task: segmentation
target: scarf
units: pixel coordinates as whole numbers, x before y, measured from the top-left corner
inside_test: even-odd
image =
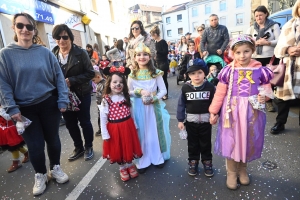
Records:
[[[135,38],[130,40],[128,46],[129,49],[134,49],[138,43],[139,45],[140,42],[144,42],[145,38],[144,36],[140,34],[139,36]]]
[[[256,37],[256,41],[257,40],[263,37],[266,31],[275,24],[276,24],[276,22],[267,18],[264,25],[264,26],[265,27],[260,29],[259,25],[255,22],[254,24],[254,28],[257,32],[258,33]],[[263,46],[261,45],[260,45],[256,47],[256,53],[257,55],[261,55],[262,54],[262,50]]]

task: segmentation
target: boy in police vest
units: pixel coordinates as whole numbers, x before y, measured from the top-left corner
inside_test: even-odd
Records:
[[[212,125],[211,125],[209,120],[210,116],[208,109],[211,103],[214,96],[215,90],[214,85],[207,81],[205,77],[208,73],[208,68],[206,64],[203,60],[197,58],[189,62],[189,66],[187,69],[186,74],[191,80],[186,82],[182,87],[182,91],[178,101],[177,113],[178,125],[178,129],[183,130],[185,125],[186,127],[188,144],[188,153],[189,167],[188,174],[192,176],[196,175],[198,171],[198,166],[201,153],[201,161],[203,165],[205,175],[209,177],[213,176],[214,172],[212,167],[211,138]]]

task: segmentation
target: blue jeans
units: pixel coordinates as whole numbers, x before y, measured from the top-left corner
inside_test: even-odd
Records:
[[[60,165],[61,145],[59,136],[59,132],[60,112],[58,108],[57,100],[57,96],[52,96],[47,99],[35,105],[20,108],[21,114],[33,122],[27,127],[22,135],[27,145],[29,153],[30,160],[36,173],[40,173],[44,174],[47,172],[44,148],[45,148],[45,143],[46,141],[48,155],[50,162],[50,169],[52,169],[54,165]]]
[[[93,132],[93,128],[91,122],[90,112],[91,100],[91,95],[90,93],[83,96],[78,96],[81,102],[81,104],[79,104],[79,111],[68,111],[63,113],[63,116],[65,120],[67,128],[76,148],[83,148],[83,142],[80,129],[78,125],[78,120],[80,123],[80,125],[82,129],[84,140],[85,138],[85,147],[88,148],[93,146],[93,138],[94,140]]]

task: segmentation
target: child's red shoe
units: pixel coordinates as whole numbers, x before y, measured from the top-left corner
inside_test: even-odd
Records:
[[[124,182],[129,180],[130,178],[130,177],[127,171],[127,168],[123,168],[125,169],[121,169],[120,172],[120,176],[122,181],[124,181]]]
[[[128,172],[129,173],[131,178],[135,178],[139,175],[136,169],[135,165],[131,165],[131,166],[127,168]]]

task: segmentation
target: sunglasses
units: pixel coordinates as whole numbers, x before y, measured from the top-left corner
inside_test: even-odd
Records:
[[[141,28],[137,27],[132,27],[131,30],[139,30]]]
[[[196,30],[199,32],[203,31],[203,29],[198,29],[200,30]]]
[[[23,29],[24,27],[25,26],[28,31],[33,31],[34,30],[34,26],[30,24],[26,24],[26,25],[22,23],[16,23],[16,27],[19,29]]]
[[[61,40],[61,38],[64,40],[68,40],[69,38],[69,36],[58,36],[54,39],[59,40]]]

